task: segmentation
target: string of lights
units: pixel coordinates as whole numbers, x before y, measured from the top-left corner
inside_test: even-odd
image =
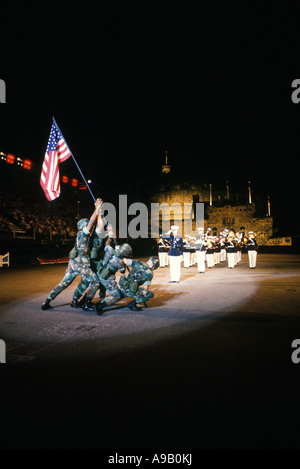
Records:
[[[20,166],[27,170],[31,170],[32,168],[32,161],[28,159],[23,159],[12,154],[6,154],[2,152],[0,152],[0,159],[8,164],[12,164],[11,165],[15,164],[18,166]]]
[[[32,168],[32,161],[28,159],[23,159],[14,155],[9,153],[7,154],[3,152],[0,152],[0,160],[10,165],[14,165],[22,167],[27,170],[31,170]],[[62,183],[66,184],[70,184],[72,187],[77,188],[80,190],[86,190],[87,188],[85,184],[86,183],[81,182],[74,178],[70,178],[66,176],[62,176]]]
[[[69,184],[73,187],[77,187],[80,190],[86,190],[87,188],[85,184],[86,183],[80,182],[74,178],[69,178],[66,176],[62,176],[62,183]]]

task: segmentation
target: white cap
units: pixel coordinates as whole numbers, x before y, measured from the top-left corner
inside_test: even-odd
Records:
[[[180,228],[176,225],[172,225],[174,226],[171,226],[171,230],[174,231],[178,231],[179,229]]]
[[[202,227],[198,227],[198,231],[204,231],[204,228]]]

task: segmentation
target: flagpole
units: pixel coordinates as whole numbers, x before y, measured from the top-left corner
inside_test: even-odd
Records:
[[[89,185],[86,180],[77,162],[68,145],[65,139],[64,140],[64,141],[80,173],[85,184],[89,190],[94,202],[96,202],[96,200],[91,190]],[[63,138],[64,138],[62,133],[53,115],[53,121]],[[108,223],[102,213],[101,215],[103,220],[106,226],[108,226]],[[117,242],[115,238],[113,238],[116,245],[117,245]]]
[[[253,203],[252,202],[251,194],[251,190],[250,181],[248,181],[248,185],[249,199],[249,204]]]
[[[92,197],[94,202],[96,201],[96,200],[91,190],[89,185],[86,180],[78,164],[67,143],[65,139],[64,140],[66,145],[78,169],[84,182],[90,193]],[[54,117],[53,116],[53,121],[55,124],[57,128],[61,134],[63,137],[63,135]]]

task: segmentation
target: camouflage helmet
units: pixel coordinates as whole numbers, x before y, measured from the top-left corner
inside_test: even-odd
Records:
[[[147,262],[151,261],[152,265],[154,270],[158,268],[159,266],[159,262],[158,257],[154,256],[152,256],[148,258]]]
[[[83,228],[87,227],[88,223],[89,223],[89,219],[85,218],[86,219],[82,219],[78,221],[77,226],[77,227],[79,231],[85,229]]]
[[[132,249],[130,245],[126,243],[125,243],[121,245],[120,244],[118,251],[118,256],[124,258],[124,257],[128,257],[132,255]]]

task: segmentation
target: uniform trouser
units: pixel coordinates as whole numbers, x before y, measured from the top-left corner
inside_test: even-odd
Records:
[[[191,266],[191,254],[188,252],[184,252],[183,256],[184,262],[184,267],[187,268]]]
[[[79,300],[84,294],[87,290],[89,286],[89,279],[85,278],[82,278],[75,291],[73,297],[74,299]],[[99,281],[99,286],[98,288],[100,289],[99,296],[100,298],[104,298],[106,293],[106,290],[104,286],[100,280]],[[90,293],[89,298],[90,299],[92,299]],[[96,274],[97,276],[98,278],[98,274]],[[95,293],[96,295],[96,290]]]
[[[213,253],[211,254],[207,254],[206,259],[207,257],[207,267],[210,268],[214,266],[214,255]]]
[[[90,279],[87,277],[82,277],[81,280],[76,289],[73,296],[74,299],[79,300],[86,292],[88,288],[90,283]],[[106,289],[100,281],[100,277],[98,273],[98,271],[99,261],[91,260],[91,268],[92,270],[95,274],[98,280],[99,285],[98,288],[100,289],[99,296],[100,298],[104,298],[106,293]],[[91,292],[88,298],[88,299],[92,299],[92,295]],[[93,293],[93,298],[95,295],[97,290]]]
[[[226,249],[221,249],[221,262],[225,262],[226,260]]]
[[[221,255],[220,252],[216,252],[214,257],[215,263],[216,264],[220,264],[221,259]]]
[[[202,251],[198,250],[200,251],[196,251],[198,267],[198,272],[205,272],[205,263],[206,251]]]
[[[232,253],[227,253],[228,264],[228,268],[234,268],[235,264],[235,254],[234,252]]]
[[[115,303],[122,298],[122,295],[117,283],[115,275],[111,275],[108,279],[104,279],[100,277],[100,281],[104,288],[106,289],[107,295],[103,301],[104,302],[109,306]]]
[[[154,293],[149,290],[147,290],[144,288],[139,288],[137,292],[133,293],[129,288],[123,288],[119,286],[119,291],[121,295],[121,297],[128,298],[126,297],[133,298],[137,304],[145,303],[154,297]]]
[[[256,267],[257,253],[257,251],[255,250],[250,250],[252,251],[248,251],[249,265],[250,268],[252,268]]]
[[[169,256],[170,273],[170,277],[172,282],[178,282],[180,281],[181,271],[181,256]]]
[[[166,253],[164,252],[160,252],[159,255],[159,261],[160,267],[165,267],[166,265]]]
[[[192,252],[191,257],[191,265],[195,265],[197,263],[197,259],[196,252]]]
[[[91,270],[89,259],[86,257],[78,257],[74,259],[70,259],[69,263],[64,276],[61,282],[49,293],[48,298],[49,300],[53,300],[60,293],[71,284],[78,275],[82,277],[87,283],[89,287],[86,295],[87,299],[92,299],[96,292],[99,287],[99,281],[96,274]],[[81,297],[77,295],[77,289],[72,297],[77,300]]]

